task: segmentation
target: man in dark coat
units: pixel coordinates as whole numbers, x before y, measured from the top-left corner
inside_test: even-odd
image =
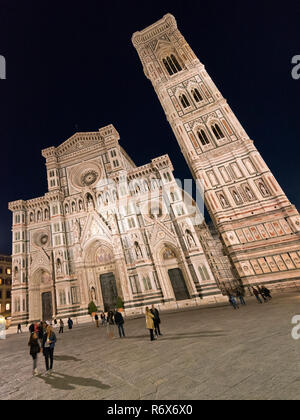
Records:
[[[160,326],[161,320],[160,321],[159,311],[154,307],[156,306],[152,305],[152,309],[150,311],[154,316],[154,320],[153,318],[155,331],[156,336],[160,335],[160,336],[162,335],[160,330]]]
[[[253,293],[259,303],[262,304],[262,302],[259,296],[259,294],[258,290],[253,287],[252,290],[253,288]]]
[[[115,322],[118,327],[119,333],[120,338],[125,337],[124,324],[124,319],[121,313],[117,311],[116,311],[114,315],[114,318]]]

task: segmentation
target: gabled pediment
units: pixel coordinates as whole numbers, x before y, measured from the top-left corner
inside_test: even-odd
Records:
[[[157,42],[155,47],[154,50],[155,53],[168,52],[173,49],[171,42],[165,39],[159,39]]]
[[[109,227],[99,215],[96,211],[90,212],[82,232],[80,243],[81,242],[83,248],[85,243],[94,237],[97,238],[101,238],[104,240],[111,242],[112,240],[112,233]]]
[[[150,245],[150,246],[155,247],[159,242],[168,241],[172,242],[172,243],[176,242],[176,237],[171,230],[170,230],[166,227],[164,223],[163,223],[158,220],[156,220],[153,228],[151,232]]]

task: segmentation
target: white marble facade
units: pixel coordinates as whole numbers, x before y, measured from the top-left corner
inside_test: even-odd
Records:
[[[10,202],[9,207],[13,214],[13,277],[12,308],[14,323],[53,317],[86,317],[89,302],[94,301],[100,311],[114,308],[117,295],[124,301],[126,313],[130,314],[143,311],[145,306],[155,303],[163,309],[177,305],[195,304],[207,296],[221,294],[205,255],[196,230],[203,222],[203,218],[191,199],[188,204],[183,200],[183,195],[173,176],[173,168],[168,156],[162,156],[141,167],[137,167],[119,144],[119,133],[111,125],[92,133],[77,133],[57,148],[51,147],[42,151],[46,164],[49,191],[42,197],[26,201]],[[14,302],[23,302],[23,305],[14,305]]]

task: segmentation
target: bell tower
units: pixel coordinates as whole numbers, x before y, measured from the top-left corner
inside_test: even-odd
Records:
[[[270,170],[217,87],[178,29],[175,18],[168,14],[159,21],[144,30],[133,35],[132,42],[139,55],[146,77],[151,81],[194,178],[203,188],[205,204],[244,285],[269,284],[290,287],[300,280],[300,217],[296,208],[292,205],[279,185]]]

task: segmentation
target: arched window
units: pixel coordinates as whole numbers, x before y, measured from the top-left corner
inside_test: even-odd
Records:
[[[193,97],[197,103],[202,101],[203,99],[203,98],[198,89],[196,89],[198,88],[192,89],[191,93],[192,92]]]
[[[172,54],[171,56],[167,56],[167,57],[163,59],[163,63],[166,69],[171,76],[181,71],[182,69],[182,68],[178,61],[176,57]]]
[[[30,222],[33,222],[34,220],[34,214],[32,213],[30,213]]]
[[[149,191],[149,186],[147,181],[144,181],[144,189],[146,192]]]
[[[210,280],[210,277],[207,269],[205,265],[204,264],[198,267],[199,269],[200,274],[202,279],[202,281],[206,281]]]
[[[69,214],[69,206],[67,203],[65,206],[65,214]]]
[[[210,142],[204,130],[202,129],[197,132],[199,138],[203,146],[210,144]]]
[[[189,247],[190,248],[196,246],[196,244],[193,236],[190,230],[186,230],[186,236]]]
[[[179,63],[176,57],[172,54],[171,57],[172,61],[174,64],[178,72],[182,70],[182,68]]]
[[[168,61],[165,59],[163,59],[163,62],[169,74],[169,75],[173,75],[174,74],[170,66],[169,65]]]
[[[223,133],[218,124],[215,124],[211,126],[212,128],[212,130],[217,140],[219,140],[225,138],[224,134]]]
[[[183,94],[179,96],[179,98],[184,109],[185,107],[185,109],[188,108],[190,105],[190,103],[187,98],[185,94]]]

